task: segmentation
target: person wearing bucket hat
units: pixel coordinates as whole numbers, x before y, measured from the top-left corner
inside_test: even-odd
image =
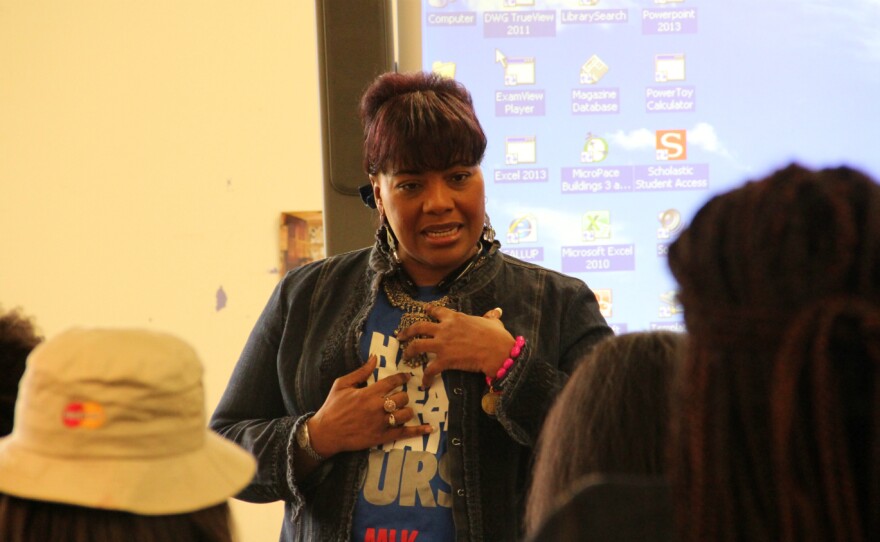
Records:
[[[247,485],[255,472],[255,461],[249,453],[206,429],[201,362],[189,344],[169,334],[137,329],[98,329],[76,328],[65,331],[39,345],[29,356],[16,407],[16,419],[12,434],[0,440],[0,541],[89,540],[232,540],[227,499]]]
[[[376,211],[377,225],[375,245],[294,268],[282,278],[253,329],[211,422],[212,429],[253,451],[258,460],[257,476],[237,498],[254,502],[285,501],[281,540],[420,540],[514,540],[520,538],[525,494],[534,444],[544,417],[577,362],[601,339],[613,333],[600,312],[595,295],[583,281],[504,254],[486,215],[485,185],[480,165],[487,145],[470,93],[460,82],[432,73],[383,73],[369,85],[361,100],[360,113],[364,129],[365,203]]]

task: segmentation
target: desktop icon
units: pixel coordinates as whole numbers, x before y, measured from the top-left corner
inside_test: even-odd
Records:
[[[523,137],[505,137],[505,165],[531,164],[536,162],[536,140],[535,136],[527,136]]]
[[[530,243],[538,241],[537,224],[537,220],[534,215],[528,214],[514,219],[509,226],[506,238],[508,244]]]
[[[681,214],[678,210],[671,208],[659,213],[658,218],[660,225],[657,231],[657,239],[669,239],[681,230],[683,225]]]
[[[597,299],[599,310],[603,317],[608,318],[612,318],[612,310],[613,306],[612,301],[612,289],[608,288],[594,288],[593,291]]]
[[[611,224],[610,211],[604,210],[589,211],[584,214],[582,218],[582,240],[589,242],[611,238]]]
[[[535,57],[507,57],[501,50],[495,49],[495,62],[501,64],[504,69],[504,86],[511,86],[531,84],[535,83]]]
[[[683,308],[678,300],[676,290],[670,290],[662,293],[659,297],[661,304],[658,310],[658,316],[662,318],[669,318],[674,316],[683,312]]]
[[[656,160],[662,161],[683,160],[687,159],[687,130],[656,130]]]
[[[603,62],[598,56],[594,54],[583,64],[580,70],[579,80],[581,84],[596,84],[609,70],[608,65]]]
[[[455,77],[456,66],[455,62],[434,61],[431,66],[432,68],[432,72],[446,78],[450,79],[454,79]]]
[[[580,157],[580,162],[585,163],[594,163],[603,161],[607,157],[608,151],[608,142],[604,139],[588,133]]]
[[[654,78],[655,82],[685,81],[685,54],[657,54],[654,59]]]

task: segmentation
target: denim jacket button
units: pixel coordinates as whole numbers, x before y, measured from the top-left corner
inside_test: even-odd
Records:
[[[462,395],[463,393],[463,389],[459,387],[457,387],[453,389],[453,393],[456,395]]]
[[[463,489],[458,489],[456,493],[457,493],[457,495],[461,497],[465,496],[465,490]]]
[[[451,439],[451,442],[453,446],[460,446],[461,444],[461,439],[457,437],[455,437]]]

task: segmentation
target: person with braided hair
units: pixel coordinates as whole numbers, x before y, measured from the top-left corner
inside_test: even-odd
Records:
[[[880,387],[880,186],[868,176],[849,167],[815,170],[792,164],[763,178],[711,199],[669,249],[669,266],[680,287],[678,294],[690,338],[674,422],[671,466],[677,525],[683,541],[864,541],[880,539]]]

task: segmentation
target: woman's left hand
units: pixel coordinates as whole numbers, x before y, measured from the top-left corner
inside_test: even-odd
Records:
[[[481,317],[464,314],[445,307],[429,306],[426,311],[428,316],[437,322],[419,322],[398,333],[397,338],[401,343],[414,338],[403,353],[403,360],[412,359],[424,353],[436,356],[425,367],[422,385],[429,388],[434,377],[444,370],[451,369],[482,373],[491,376],[500,368],[515,343],[513,336],[507,331],[500,319],[501,313],[500,309],[493,309]]]

